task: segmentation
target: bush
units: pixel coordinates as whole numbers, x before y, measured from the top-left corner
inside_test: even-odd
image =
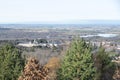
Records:
[[[48,68],[44,66],[42,66],[40,65],[38,60],[35,58],[29,58],[27,64],[25,66],[21,76],[17,79],[20,80],[49,80],[48,75]]]

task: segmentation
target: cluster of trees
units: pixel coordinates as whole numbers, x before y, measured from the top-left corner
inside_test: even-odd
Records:
[[[113,80],[113,75],[115,71],[116,68],[115,63],[112,62],[111,60],[112,60],[109,55],[109,53],[105,52],[105,49],[101,47],[99,47],[95,53],[92,53],[93,49],[93,47],[90,43],[86,43],[83,39],[76,39],[71,43],[70,47],[65,55],[60,62],[58,61],[57,60],[56,58],[49,62],[50,65],[45,65],[50,67],[48,68],[51,68],[51,63],[52,64],[54,64],[58,62],[60,63],[60,64],[53,65],[52,67],[55,68],[54,74],[56,78],[53,78],[49,80],[55,79],[60,80]],[[13,46],[9,44],[6,45],[0,48],[0,80],[17,80],[20,75],[21,75],[21,70],[22,72],[25,63],[25,59],[21,57],[21,53],[18,49]],[[58,65],[56,66],[60,65],[59,66],[58,70],[55,66]],[[54,63],[53,61],[57,61],[57,62]],[[52,68],[51,70],[53,70]]]
[[[17,79],[21,73],[22,68],[23,69],[25,61],[25,59],[21,57],[21,52],[16,48],[10,44],[7,44],[1,47],[0,48],[0,80],[17,80]]]
[[[113,80],[113,77],[112,79],[115,69],[115,65],[112,61],[111,63],[111,58],[109,56],[102,47],[99,48],[97,52],[93,54],[94,53],[90,53],[92,52],[92,47],[88,42],[88,44],[82,39],[76,39],[78,40],[74,40],[71,45],[67,52],[67,53],[64,58],[61,64],[61,67],[59,69],[57,75],[58,73],[58,80]]]

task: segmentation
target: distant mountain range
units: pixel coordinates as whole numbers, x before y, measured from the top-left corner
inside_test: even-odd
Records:
[[[0,30],[10,30],[12,28],[0,28]]]
[[[4,23],[0,23],[1,24],[120,24],[120,20],[69,20],[67,21],[50,21],[46,22],[48,21],[44,22],[46,21],[42,22],[37,21],[25,22],[17,22],[11,23],[13,22]]]
[[[78,24],[120,24],[120,20],[73,20],[75,21],[69,21],[65,23]]]

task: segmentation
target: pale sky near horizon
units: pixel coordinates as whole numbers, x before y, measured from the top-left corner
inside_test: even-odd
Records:
[[[84,20],[120,20],[120,0],[0,0],[0,23],[15,22],[36,22],[34,21],[41,22],[57,22],[61,21]]]

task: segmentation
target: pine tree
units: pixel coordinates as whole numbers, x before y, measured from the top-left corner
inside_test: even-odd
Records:
[[[59,70],[58,71],[58,80],[94,80],[94,76],[96,71],[95,72],[94,64],[92,59],[92,55],[91,52],[92,48],[91,48],[90,44],[88,44],[82,39],[76,39],[78,40],[74,40],[71,45],[68,51],[67,52],[67,53],[61,64],[61,66]]]
[[[98,51],[94,56],[95,66],[97,69],[96,79],[94,80],[113,80],[113,77],[112,79],[115,69],[115,64],[112,62],[110,56],[109,58],[109,53],[106,53],[104,48],[101,46],[100,47]]]
[[[0,48],[0,80],[16,80],[20,74],[22,69],[23,69],[24,65],[24,61],[25,61],[21,56],[21,52],[13,46],[10,44],[8,44]]]

